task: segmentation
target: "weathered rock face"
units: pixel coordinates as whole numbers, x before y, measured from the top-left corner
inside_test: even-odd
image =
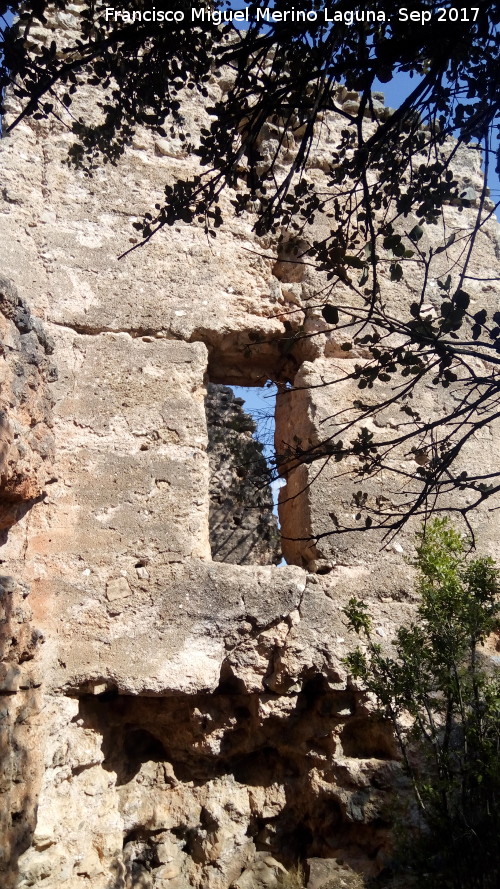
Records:
[[[42,495],[51,480],[50,476],[54,449],[52,429],[52,397],[49,386],[58,373],[47,357],[53,353],[53,346],[38,318],[32,315],[26,301],[21,298],[10,281],[0,276],[0,333],[2,348],[0,371],[0,530],[4,531],[17,521]]]
[[[148,887],[244,887],[259,874],[264,886],[274,886],[275,868],[265,864],[269,857],[285,867],[302,858],[343,858],[366,873],[376,873],[385,861],[389,825],[385,814],[395,787],[404,788],[392,734],[385,724],[372,719],[361,694],[349,685],[339,655],[354,643],[346,634],[338,612],[353,578],[336,577],[338,602],[332,599],[332,580],[311,575],[305,590],[295,589],[296,609],[284,601],[285,618],[263,628],[250,618],[233,622],[233,636],[228,635],[216,687],[205,692],[118,694],[103,682],[82,684],[69,695],[54,690],[44,699],[44,772],[38,799],[38,814],[30,848],[20,859],[21,887],[44,885],[45,889],[80,887],[90,880],[97,889]],[[392,631],[392,603],[371,601],[381,638]],[[271,580],[274,569],[246,568],[248,587],[240,591],[247,600],[255,571]],[[188,662],[171,677],[181,685]],[[244,579],[229,566],[233,581]],[[73,653],[80,666],[83,647]]]
[[[62,781],[65,769],[71,784],[64,801],[52,787],[42,799],[45,812],[58,814],[36,827],[35,844],[47,844],[44,867],[49,871],[47,886],[65,885],[63,875],[75,873],[75,857],[81,857],[76,874],[92,873],[98,887],[108,885],[110,870],[122,874],[127,886],[161,887],[167,878],[177,887],[192,885],[219,887],[237,883],[243,871],[254,868],[260,852],[290,865],[299,857],[334,857],[342,848],[355,859],[363,831],[365,848],[375,859],[382,854],[387,827],[382,808],[398,770],[391,733],[382,725],[373,725],[354,692],[331,690],[318,678],[305,683],[299,696],[284,697],[231,693],[156,699],[140,697],[81,697],[74,707],[73,745],[61,737],[53,760]],[[39,867],[45,857],[34,853],[23,860],[26,867]],[[84,838],[76,825],[75,811],[88,824]]]
[[[1,269],[17,286],[18,296],[5,297],[2,405],[12,426],[3,425],[2,475],[5,537],[1,569],[19,584],[4,586],[2,752],[10,764],[4,781],[3,884],[49,889],[166,889],[274,886],[279,869],[299,857],[311,860],[311,887],[328,884],[326,873],[339,857],[370,874],[383,866],[387,847],[386,803],[401,777],[387,727],[372,720],[362,697],[351,685],[341,659],[355,643],[347,632],[341,610],[352,594],[366,598],[383,645],[388,645],[396,624],[412,613],[411,575],[404,558],[411,548],[411,528],[383,553],[376,532],[310,541],[331,526],[331,514],[353,515],[359,484],[354,470],[340,482],[328,465],[314,486],[310,467],[289,467],[280,509],[287,566],[226,564],[213,560],[210,547],[210,461],[205,403],[206,382],[257,385],[271,378],[281,383],[275,445],[282,454],[296,441],[317,443],[341,403],[354,397],[348,380],[327,388],[303,388],[341,378],[357,356],[342,350],[335,329],[325,324],[313,298],[325,280],[301,260],[304,245],[283,233],[279,240],[255,238],[251,210],[235,218],[226,196],[227,223],[210,246],[201,227],[178,224],[118,262],[117,258],[136,238],[132,223],[162,196],[165,183],[197,171],[196,161],[175,138],[139,134],[117,168],[105,167],[89,180],[63,163],[71,137],[59,122],[24,121],[1,145],[4,199],[0,206]],[[498,275],[498,227],[492,219],[481,235],[470,271],[472,295],[484,304],[491,298],[480,279]],[[319,188],[340,127],[326,114],[318,147],[310,154],[309,175]],[[500,437],[492,427],[471,448],[468,459],[497,462]],[[493,550],[498,515],[483,512],[475,519],[486,546]],[[182,110],[194,135],[207,120],[206,110],[191,97]],[[403,295],[387,277],[383,282],[390,305],[412,298],[413,281]],[[87,88],[73,102],[73,113],[95,107],[95,88]],[[393,476],[376,479],[369,496],[393,496]],[[272,157],[278,144],[272,127],[263,134],[262,155]],[[420,401],[430,416],[437,410],[433,389],[424,388]],[[57,15],[57,39],[71,33],[72,15]],[[447,221],[457,229],[467,224],[467,215],[450,206]],[[225,82],[213,78],[209,101],[223,99]],[[474,184],[480,173],[464,158],[462,178]],[[49,346],[39,324],[53,340],[55,374],[45,363]],[[319,219],[305,239],[326,233],[327,221]],[[398,413],[386,418],[388,432],[403,421]],[[384,383],[374,384],[373,398],[384,396]],[[414,456],[397,453],[394,466]],[[339,286],[338,303],[351,297]],[[48,29],[31,38],[51,40]],[[289,342],[300,329],[307,337]]]
[[[2,348],[0,363],[0,528],[4,544],[10,526],[23,519],[29,525],[31,511],[42,499],[51,482],[54,452],[51,385],[57,374],[48,357],[54,349],[39,320],[35,318],[10,281],[0,277],[0,333]],[[41,677],[35,656],[43,640],[43,635],[32,622],[32,612],[28,601],[29,589],[19,573],[17,580],[2,573],[0,583],[0,766],[2,777],[0,783],[0,878],[7,889],[15,884],[17,858],[29,845],[36,818],[36,796],[30,792],[40,779],[41,764],[37,754],[37,735],[34,724],[41,707]]]
[[[269,468],[262,452],[262,446],[253,436],[257,427],[251,416],[242,409],[243,400],[236,398],[230,387],[207,384],[206,404],[208,431],[208,449],[210,472],[210,507],[209,518],[211,553],[214,561],[238,564],[277,564],[281,557],[280,539],[277,520],[273,513],[273,500],[269,480]]]
[[[16,582],[12,577],[0,576],[0,833],[2,838],[0,846],[0,877],[3,886],[9,889],[16,884],[18,858],[29,847],[36,820],[36,793],[32,791],[41,783],[42,763],[38,754],[39,734],[37,730],[37,718],[42,708],[42,679],[35,657],[44,637],[32,624],[32,613],[27,601],[29,591],[25,584]]]

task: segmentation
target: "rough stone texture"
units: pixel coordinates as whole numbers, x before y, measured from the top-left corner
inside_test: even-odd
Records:
[[[21,885],[68,889],[85,885],[85,878],[99,889],[107,889],[112,875],[120,886],[162,887],[169,874],[174,886],[246,886],[251,874],[265,876],[269,856],[283,866],[291,865],[298,856],[336,858],[341,856],[366,873],[375,873],[384,862],[388,825],[384,814],[394,786],[404,786],[390,728],[372,718],[362,695],[347,684],[340,657],[352,644],[339,613],[339,604],[346,602],[341,571],[332,578],[311,575],[306,589],[293,591],[297,608],[283,601],[284,618],[259,628],[248,605],[246,620],[233,619],[233,635],[225,638],[219,669],[210,686],[206,665],[206,692],[200,692],[201,678],[180,690],[189,664],[179,665],[169,681],[178,683],[177,694],[145,693],[115,693],[101,674],[86,682],[80,677],[77,695],[50,694],[46,696],[44,760],[45,767],[32,846],[21,858]],[[369,604],[379,632],[389,636],[393,627],[393,604],[372,597]],[[276,569],[244,569],[249,581],[256,571],[269,580]],[[88,638],[72,650],[76,662],[81,665]],[[129,676],[138,668],[133,649],[129,650]],[[233,566],[213,566],[214,573],[226,568],[234,574]],[[255,606],[264,600],[262,589],[255,596]],[[96,648],[87,655],[92,664]],[[399,606],[400,617],[408,606]]]
[[[276,564],[282,559],[277,519],[272,513],[273,501],[269,480],[270,471],[262,450],[262,446],[253,436],[256,430],[256,424],[250,415],[243,410],[243,399],[236,398],[230,387],[208,384],[206,402],[208,433],[208,449],[210,472],[210,506],[209,521],[212,558],[216,561],[237,564]]]
[[[340,466],[328,455],[311,465],[287,465],[286,484],[280,491],[280,519],[285,532],[282,544],[284,555],[288,562],[316,570],[315,566],[366,564],[371,558],[374,572],[380,571],[389,583],[391,568],[401,563],[401,558],[412,553],[415,532],[420,528],[420,517],[410,521],[404,529],[391,539],[380,559],[381,535],[376,531],[351,532],[333,536],[328,534],[334,524],[341,527],[362,527],[363,514],[358,492],[362,491],[368,507],[396,508],[407,500],[412,488],[406,477],[400,479],[391,469],[416,472],[421,454],[410,443],[393,449],[388,468],[369,480],[361,476],[357,460],[345,461]],[[286,453],[286,445],[315,449],[326,438],[335,436],[338,405],[349,405],[361,396],[354,380],[345,378],[360,360],[347,357],[340,359],[323,356],[312,362],[304,361],[294,380],[296,390],[284,391],[278,398],[276,438],[276,449]],[[457,471],[478,471],[478,454],[481,453],[481,471],[494,473],[499,464],[500,425],[495,421],[474,434],[464,448],[457,463]],[[362,423],[364,427],[382,439],[389,440],[409,429],[408,417],[396,404]],[[415,387],[414,401],[423,419],[434,420],[439,410],[445,411],[449,395],[428,383],[420,384]],[[472,519],[481,546],[496,558],[498,527],[488,504],[475,510]],[[391,394],[386,384],[376,381],[371,390],[362,390],[365,404],[378,404]],[[441,505],[455,503],[460,495],[454,490],[449,497],[442,497]],[[347,434],[348,440],[354,439],[359,423]],[[395,385],[405,379],[395,377]],[[316,534],[321,538],[316,541],[310,540]]]
[[[48,486],[53,482],[54,440],[52,430],[52,387],[56,372],[50,361],[52,345],[41,324],[33,315],[10,281],[0,277],[0,340],[2,344],[0,362],[0,525],[2,544],[6,539],[9,528],[22,519],[29,524],[31,511],[44,497]],[[29,845],[36,817],[36,789],[41,777],[41,763],[37,754],[37,720],[41,707],[42,676],[36,657],[44,636],[33,623],[31,609],[28,603],[29,586],[3,573],[0,578],[0,770],[2,776],[0,782],[0,880],[7,889],[14,885],[18,857]]]
[[[0,579],[0,833],[0,879],[5,889],[10,889],[16,884],[17,864],[20,855],[29,847],[36,818],[36,792],[42,777],[42,763],[38,754],[40,715],[42,708],[42,676],[36,656],[43,641],[43,634],[32,625],[32,613],[27,601],[29,591],[25,584],[17,583],[13,578],[2,575]]]
[[[388,647],[396,625],[412,614],[409,532],[383,553],[377,534],[326,538],[312,547],[309,538],[331,527],[331,514],[349,515],[359,483],[354,472],[340,483],[329,466],[310,489],[311,467],[291,468],[282,498],[281,517],[288,567],[233,565],[211,561],[209,538],[209,460],[205,406],[206,382],[256,385],[274,378],[283,387],[277,410],[276,450],[283,453],[297,438],[315,443],[328,427],[328,418],[353,395],[345,385],[287,393],[286,384],[331,381],[354,360],[314,306],[324,278],[302,260],[304,245],[328,230],[324,218],[299,243],[284,232],[276,241],[254,237],[252,209],[235,219],[225,198],[228,222],[211,244],[200,227],[180,224],[159,235],[144,249],[117,260],[137,239],[132,223],[162,197],[164,184],[197,170],[180,141],[140,132],[117,168],[103,167],[89,180],[63,163],[71,137],[59,122],[25,121],[1,143],[3,192],[0,214],[1,268],[19,292],[4,287],[2,406],[12,427],[2,424],[2,527],[11,526],[2,549],[3,570],[20,582],[4,592],[2,754],[9,762],[2,794],[4,884],[45,889],[225,889],[272,883],[296,858],[346,861],[357,872],[376,873],[387,859],[387,803],[402,779],[390,731],[370,716],[369,707],[347,678],[341,659],[355,642],[347,633],[341,609],[353,594],[367,599],[381,644]],[[492,219],[480,236],[470,272],[484,278],[498,275],[498,226]],[[310,177],[321,189],[339,124],[325,114],[320,137],[308,160]],[[469,459],[498,461],[499,437],[494,427],[472,446]],[[383,280],[387,301],[395,310],[419,288],[417,279],[405,288]],[[493,550],[498,513],[481,513],[476,520],[486,548]],[[192,97],[182,109],[193,135],[207,119],[206,110]],[[464,186],[477,187],[481,173],[464,150],[457,161]],[[278,149],[277,129],[266,125],[262,134],[263,164]],[[461,231],[470,223],[469,213],[450,206],[447,224]],[[480,306],[494,299],[487,283],[476,280],[469,288]],[[90,89],[74,99],[73,111],[93,109],[96,96]],[[71,15],[58,13],[56,37],[62,40],[75,22]],[[40,323],[53,340],[57,379],[46,363],[48,345]],[[224,96],[224,78],[210,83],[210,102]],[[430,416],[438,409],[431,389],[420,396]],[[374,483],[370,497],[392,488],[392,478]],[[352,294],[341,285],[335,298],[347,304]],[[281,174],[287,173],[287,147],[280,154]],[[31,31],[32,39],[51,40],[51,33]],[[22,596],[29,585],[31,617]]]
[[[309,878],[307,884],[307,889],[363,889],[365,883],[358,873],[350,868],[345,866],[342,862],[338,863],[335,859],[328,859],[314,858],[308,860]]]
[[[53,347],[39,320],[32,315],[26,301],[21,298],[11,282],[0,276],[0,339],[2,346],[0,361],[0,530],[4,531],[17,521],[42,494],[46,484],[50,484],[54,446],[52,430],[50,383],[56,378],[56,371],[47,357],[52,354]]]

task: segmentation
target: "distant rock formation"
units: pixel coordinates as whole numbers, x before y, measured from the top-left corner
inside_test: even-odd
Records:
[[[269,468],[262,451],[262,445],[253,437],[256,427],[254,420],[243,408],[244,400],[236,397],[230,387],[208,383],[206,405],[209,442],[208,448],[210,471],[210,542],[214,561],[236,564],[277,564],[281,558],[280,536],[276,516],[272,514],[273,502],[269,479]]]

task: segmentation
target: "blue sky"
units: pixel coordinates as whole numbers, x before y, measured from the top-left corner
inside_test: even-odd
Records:
[[[274,445],[275,415],[277,387],[274,385],[268,388],[231,386],[237,397],[243,398],[245,402],[244,409],[252,415],[257,424],[256,438],[264,444],[264,453],[267,459],[273,457],[275,452]],[[277,478],[271,485],[274,505],[273,512],[277,515],[278,490],[285,482]]]
[[[268,458],[274,455],[274,417],[276,402],[277,387],[274,385],[268,388],[231,386],[236,395],[244,399],[245,403],[244,409],[251,413],[257,424],[257,429],[256,436],[260,441],[264,443],[264,454]]]

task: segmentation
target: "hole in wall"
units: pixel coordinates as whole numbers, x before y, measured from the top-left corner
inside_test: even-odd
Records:
[[[235,387],[211,383],[207,385],[206,407],[209,442],[208,450],[210,466],[210,540],[213,560],[237,564],[283,564],[277,508],[277,489],[280,484],[273,481],[272,462],[274,454],[274,417],[277,387],[269,382],[263,387]]]
[[[336,850],[354,850],[354,858],[376,855],[384,841],[384,828],[377,810],[368,808],[365,823],[351,815],[370,803],[365,781],[358,782],[349,767],[332,763],[330,754],[319,748],[326,735],[343,733],[347,718],[338,713],[342,696],[351,692],[330,689],[322,678],[312,676],[292,708],[278,706],[263,721],[262,702],[269,702],[267,695],[176,695],[170,698],[155,698],[120,696],[111,704],[93,696],[81,696],[74,722],[86,732],[95,731],[101,737],[102,769],[112,774],[124,811],[133,816],[124,836],[124,865],[135,877],[136,867],[155,863],[155,843],[160,842],[180,849],[197,864],[208,864],[221,854],[221,843],[229,852],[244,827],[241,819],[247,819],[246,836],[251,836],[258,851],[263,851],[291,865],[299,859],[330,857]],[[235,805],[240,790],[251,802],[249,809]],[[385,769],[380,779],[388,785]],[[203,803],[217,800],[216,807]]]
[[[398,758],[398,752],[392,727],[388,721],[375,718],[371,716],[363,716],[353,718],[347,722],[340,735],[341,744],[344,755],[351,758],[367,759],[374,758],[382,760],[393,760]]]
[[[135,727],[127,731],[124,740],[124,750],[129,760],[133,761],[136,773],[141,763],[151,761],[160,762],[166,758],[166,752],[162,743],[150,732],[142,728]]]

